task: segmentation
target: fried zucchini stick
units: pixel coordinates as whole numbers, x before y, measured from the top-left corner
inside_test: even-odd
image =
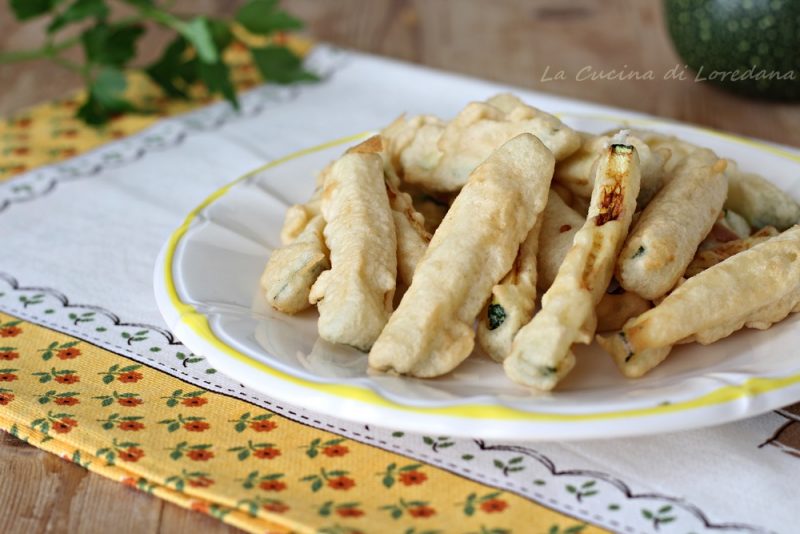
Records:
[[[705,345],[723,338],[744,327],[765,329],[784,318],[790,313],[800,311],[800,227],[796,226],[783,233],[729,258],[688,279],[654,308],[627,322],[621,330],[611,335],[597,337],[598,342],[611,355],[624,375],[628,377],[640,377],[663,361],[675,344],[696,341]]]
[[[537,264],[537,254],[542,217],[540,216],[526,238],[520,246],[519,251],[511,269],[498,284],[493,287],[491,295],[479,319],[477,330],[478,343],[491,358],[501,363],[509,354],[514,337],[521,327],[529,322],[534,313],[536,294]]]
[[[388,320],[391,310],[397,275],[396,253],[397,249],[395,227],[384,180],[384,160],[379,154],[354,152],[345,154],[333,164],[325,179],[322,201],[322,212],[326,222],[324,230],[325,241],[330,251],[331,269],[321,273],[311,290],[309,298],[312,303],[317,303],[320,316],[318,324],[320,337],[330,342],[346,344],[365,351],[370,348]]]
[[[308,203],[291,205],[287,210],[282,228],[280,233],[281,243],[284,245],[288,245],[294,241],[303,231],[313,218],[319,214],[319,208],[320,204],[319,197],[316,191]]]
[[[626,290],[632,291],[649,300],[654,300],[664,295],[675,286],[694,256],[699,245],[709,232],[720,214],[727,193],[727,180],[724,174],[726,162],[717,158],[711,151],[702,149],[691,153],[683,164],[676,169],[675,175],[661,190],[642,213],[628,237],[617,261],[616,272],[617,279]]]
[[[370,352],[369,365],[375,369],[422,377],[438,376],[449,372],[470,354],[474,345],[474,322],[494,286],[510,269],[520,246],[544,208],[554,165],[553,155],[538,139],[529,134],[522,134],[505,143],[473,171],[469,181],[455,200],[435,234],[414,275],[412,283]]]
[[[417,264],[424,254],[431,237],[424,227],[424,218],[414,207],[411,196],[399,190],[401,182],[391,163],[391,157],[388,144],[383,136],[377,135],[348,150],[349,153],[371,153],[380,155],[384,162],[384,176],[390,205],[395,225],[397,244],[397,266],[400,278],[406,285],[410,285]]]
[[[565,257],[572,246],[573,240],[575,235],[585,223],[585,218],[568,206],[556,192],[551,189],[542,218],[542,227],[539,239],[539,253],[537,257],[537,286],[543,293],[551,286]]]
[[[608,287],[616,258],[634,214],[640,181],[639,163],[634,146],[614,143],[599,161],[596,170],[588,220],[575,236],[573,245],[564,260],[552,285],[542,298],[542,309],[518,333],[513,342],[511,354],[504,362],[505,373],[515,382],[544,391],[551,390],[574,367],[575,357],[570,347],[575,343],[590,343],[595,331],[596,323],[595,309]]]
[[[303,231],[289,244],[273,251],[260,280],[267,302],[274,308],[285,313],[293,314],[310,307],[309,296],[310,289],[322,271],[330,268],[328,253],[323,236],[324,220],[321,215],[317,215],[305,226]]]
[[[729,181],[728,194],[725,203],[725,208],[730,209],[742,215],[756,230],[770,225],[782,231],[800,222],[800,204],[779,188],[759,175],[752,173],[740,172],[735,164],[729,161],[729,167],[726,171]]]
[[[421,115],[406,119],[402,115],[380,133],[386,141],[389,159],[393,168],[408,182],[426,181],[441,158],[441,153],[438,147],[438,141],[445,127],[445,123],[436,117],[429,115]]]
[[[471,172],[497,148],[510,139],[522,133],[532,133],[554,154],[556,159],[563,159],[579,148],[580,136],[553,115],[527,105],[513,95],[498,95],[485,102],[471,102],[439,133],[420,131],[419,137],[404,152],[405,159],[401,158],[404,181],[424,187],[432,191],[445,192],[458,191],[466,182]],[[431,143],[436,135],[438,157],[434,157]]]
[[[711,248],[698,252],[686,270],[683,276],[688,279],[734,255],[751,248],[758,244],[763,242],[778,234],[777,230],[773,227],[769,226],[763,228],[751,236],[721,243]]]

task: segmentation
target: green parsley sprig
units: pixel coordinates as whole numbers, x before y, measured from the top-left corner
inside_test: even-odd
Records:
[[[239,9],[233,20],[202,16],[182,17],[170,12],[173,1],[139,0],[9,0],[10,7],[18,20],[25,21],[50,15],[43,46],[37,49],[0,53],[0,64],[46,58],[83,76],[87,89],[87,97],[76,115],[90,125],[102,125],[115,115],[125,112],[144,112],[125,98],[126,82],[125,71],[136,55],[137,42],[145,33],[145,24],[149,22],[167,28],[176,34],[159,59],[142,69],[169,97],[188,99],[190,87],[198,83],[204,85],[209,93],[221,95],[238,109],[238,103],[229,67],[223,59],[224,50],[238,39],[232,28],[235,22],[252,35],[263,37],[302,29],[302,22],[279,8],[277,0],[250,0]],[[302,59],[287,47],[268,40],[271,44],[255,45],[245,43],[257,68],[264,79],[283,84],[317,80],[316,76],[304,69]],[[134,14],[112,20],[110,5],[112,1],[132,7]],[[77,46],[83,48],[84,62],[78,63],[63,57],[64,52]],[[81,22],[84,28],[78,36],[62,38],[60,34],[65,27]]]

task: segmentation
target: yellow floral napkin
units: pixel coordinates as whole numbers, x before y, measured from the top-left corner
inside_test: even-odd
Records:
[[[595,528],[520,497],[458,477],[439,468],[301,424],[233,398],[208,391],[83,341],[0,313],[0,406],[0,427],[21,439],[123,484],[217,518],[250,532],[451,532],[456,524],[459,532],[600,532]]]

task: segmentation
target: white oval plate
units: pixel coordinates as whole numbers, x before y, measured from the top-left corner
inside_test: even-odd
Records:
[[[602,438],[657,433],[719,424],[751,416],[800,400],[800,313],[765,331],[745,330],[710,346],[686,345],[675,348],[668,360],[644,378],[629,381],[620,375],[609,357],[594,345],[577,349],[578,365],[553,393],[534,395],[507,380],[501,367],[480,354],[474,354],[449,375],[431,380],[386,376],[368,372],[366,354],[318,339],[315,310],[290,317],[271,310],[260,297],[259,278],[269,254],[279,243],[279,232],[287,206],[307,200],[313,190],[315,173],[350,145],[365,137],[366,133],[296,153],[254,171],[218,191],[192,212],[163,248],[155,268],[155,291],[159,307],[170,329],[194,352],[206,356],[218,370],[266,395],[322,413],[364,423],[417,432],[514,440],[556,440]],[[562,120],[579,129],[598,133],[625,124],[671,133],[736,159],[744,170],[762,173],[796,198],[800,197],[800,155],[765,144],[671,122],[613,117],[563,115]]]

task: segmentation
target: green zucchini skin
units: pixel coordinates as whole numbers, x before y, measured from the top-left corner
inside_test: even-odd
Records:
[[[739,94],[773,100],[800,101],[800,3],[796,0],[663,0],[666,24],[678,54],[696,74],[695,79],[704,80]],[[713,76],[713,72],[731,72],[738,71],[744,75],[753,67],[752,74],[738,80]],[[753,79],[760,70],[779,73],[783,79]]]

